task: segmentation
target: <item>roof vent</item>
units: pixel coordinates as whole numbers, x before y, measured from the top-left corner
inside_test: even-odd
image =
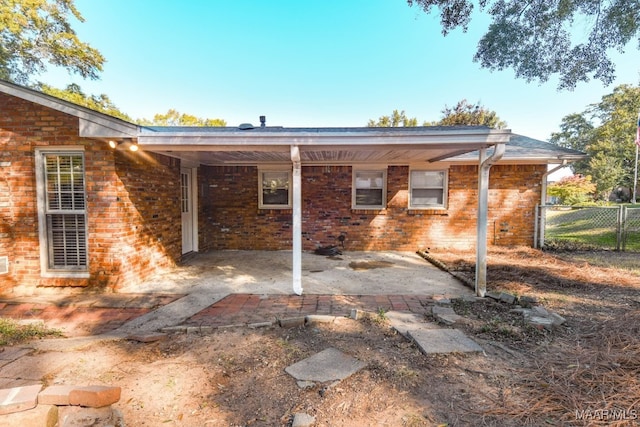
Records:
[[[243,123],[239,125],[239,129],[242,130],[249,130],[254,129],[254,126],[250,123]]]

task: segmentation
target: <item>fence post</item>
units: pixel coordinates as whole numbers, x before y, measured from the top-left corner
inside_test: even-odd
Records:
[[[622,208],[620,216],[620,224],[621,222],[620,229],[621,250],[624,251],[626,250],[626,227],[627,211],[627,207],[625,206],[621,206]]]
[[[618,205],[617,219],[616,230],[616,251],[620,251],[621,249],[622,232],[623,214],[623,207],[622,205]]]

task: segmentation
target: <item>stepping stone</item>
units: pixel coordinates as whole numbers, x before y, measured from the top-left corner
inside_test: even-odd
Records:
[[[345,379],[359,370],[365,367],[365,363],[354,358],[334,348],[327,348],[319,353],[285,368],[286,372],[299,381],[312,381],[320,383]]]
[[[396,311],[390,311],[385,314],[389,322],[390,326],[399,333],[406,337],[409,331],[428,328],[438,328],[435,324],[425,322],[424,317],[413,313],[400,312]]]
[[[37,384],[38,385],[33,385],[0,390],[0,415],[22,411],[34,408],[37,406],[38,393],[39,393],[43,385]]]
[[[424,354],[433,354],[458,352],[462,353],[477,352],[483,352],[483,349],[474,341],[469,338],[463,333],[456,329],[420,329],[409,331],[409,335]]]

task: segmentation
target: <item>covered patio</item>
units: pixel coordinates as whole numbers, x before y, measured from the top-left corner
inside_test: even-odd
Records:
[[[316,278],[321,273],[326,276],[328,271],[337,270],[335,266],[315,266],[319,260],[311,262],[305,258],[302,241],[302,211],[303,207],[301,174],[302,166],[358,165],[363,166],[382,164],[388,165],[431,164],[474,151],[478,152],[476,253],[477,251],[476,294],[484,297],[486,285],[487,208],[488,202],[489,171],[492,165],[501,159],[511,135],[510,130],[498,130],[479,126],[399,128],[304,128],[256,127],[246,124],[236,128],[162,128],[154,127],[140,128],[136,142],[144,150],[181,159],[186,182],[193,182],[196,189],[198,180],[197,169],[200,165],[227,166],[288,164],[292,171],[291,190],[291,249],[288,261],[275,264],[288,274],[289,287],[297,295],[303,294],[303,285],[311,293],[320,292]],[[190,236],[192,250],[197,252],[198,220],[195,213],[187,220],[192,231],[183,231],[183,236]],[[404,284],[403,289],[412,288],[406,282],[387,278],[384,293],[394,293],[389,287],[392,283]],[[197,191],[188,190],[196,207]],[[386,274],[390,269],[379,269]]]

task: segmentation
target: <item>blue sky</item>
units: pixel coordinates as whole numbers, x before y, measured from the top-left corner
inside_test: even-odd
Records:
[[[288,127],[345,126],[365,126],[367,121],[400,109],[421,122],[438,120],[445,105],[452,106],[463,98],[495,111],[514,132],[545,140],[558,129],[563,116],[583,110],[622,83],[639,83],[637,51],[630,47],[625,54],[615,56],[618,80],[607,88],[597,81],[579,85],[573,92],[558,92],[556,79],[540,85],[515,79],[513,71],[489,72],[472,61],[476,46],[488,23],[486,16],[478,15],[466,33],[457,30],[446,37],[442,37],[438,17],[408,6],[404,0],[275,0],[269,1],[231,0],[172,1],[166,0],[76,0],[76,5],[87,21],[73,25],[81,39],[101,51],[108,61],[99,81],[86,81],[62,71],[52,71],[38,79],[58,87],[76,81],[86,93],[108,95],[121,110],[135,118],[150,118],[171,108],[204,118],[223,118],[231,127],[247,122],[258,124],[260,115],[267,115],[267,125]]]

